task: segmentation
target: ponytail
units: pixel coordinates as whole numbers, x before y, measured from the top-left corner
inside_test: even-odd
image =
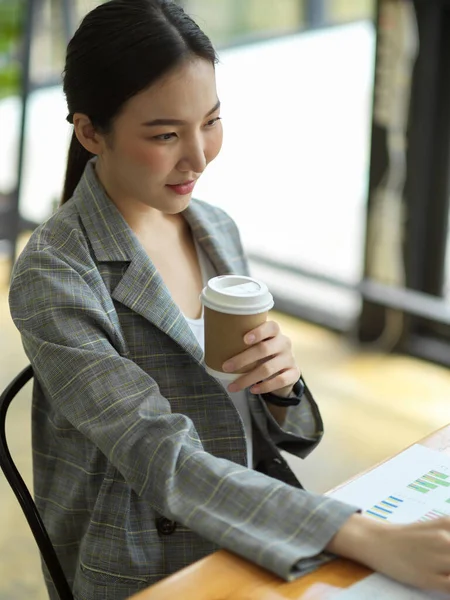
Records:
[[[87,151],[78,140],[74,131],[73,133],[68,154],[68,158],[65,179],[61,204],[62,205],[72,197],[79,182],[82,176],[87,163],[94,155]]]

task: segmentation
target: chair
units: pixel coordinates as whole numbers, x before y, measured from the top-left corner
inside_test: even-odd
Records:
[[[8,409],[12,401],[17,394],[33,376],[33,371],[30,364],[17,375],[0,396],[0,466],[19,502],[33,534],[60,600],[73,600],[73,596],[55,551],[36,506],[30,494],[26,485],[18,471],[10,454],[6,439],[6,417]]]

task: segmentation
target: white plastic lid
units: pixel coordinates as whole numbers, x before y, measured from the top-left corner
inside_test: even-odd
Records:
[[[251,277],[234,275],[225,275],[210,279],[207,285],[203,290],[200,298],[204,306],[216,311],[231,314],[241,315],[256,314],[268,311],[273,307],[274,303],[272,295],[264,283]]]

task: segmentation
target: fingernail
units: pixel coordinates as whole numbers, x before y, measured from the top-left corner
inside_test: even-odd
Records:
[[[234,366],[232,362],[228,361],[229,362],[225,362],[222,367],[225,372],[231,372],[234,370]]]
[[[253,386],[250,390],[252,394],[258,394],[260,390],[261,389],[257,386]]]
[[[228,386],[228,391],[232,393],[237,392],[238,390],[238,388],[237,384],[233,383]]]
[[[244,341],[248,344],[250,344],[254,342],[256,338],[254,334],[250,334],[246,336]]]

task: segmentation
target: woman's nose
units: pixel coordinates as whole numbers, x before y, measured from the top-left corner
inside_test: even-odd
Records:
[[[178,168],[182,171],[191,171],[195,173],[202,173],[206,167],[207,162],[203,140],[200,138],[193,141],[185,147],[182,158],[179,162]]]

